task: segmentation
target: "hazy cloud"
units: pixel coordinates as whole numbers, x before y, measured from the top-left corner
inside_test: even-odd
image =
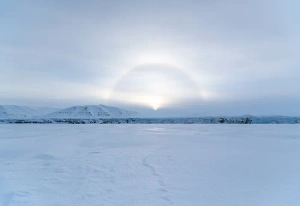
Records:
[[[237,113],[263,113],[291,114],[296,110],[300,95],[299,71],[300,34],[299,15],[297,9],[300,5],[299,1],[267,0],[241,1],[235,0],[201,0],[162,0],[147,1],[129,0],[102,1],[90,0],[86,1],[76,0],[71,2],[64,0],[57,1],[33,0],[28,1],[12,0],[5,0],[0,2],[0,83],[0,104],[31,104],[39,106],[69,106],[79,104],[105,103],[130,107],[129,102],[110,98],[116,84],[120,81],[118,93],[134,93],[137,89],[141,92],[150,90],[152,77],[147,83],[147,75],[157,74],[161,79],[155,77],[159,85],[164,85],[164,91],[172,93],[176,83],[179,88],[186,84],[188,78],[173,71],[173,78],[160,72],[144,73],[143,82],[134,76],[119,80],[125,75],[134,68],[152,63],[168,64],[179,68],[201,88],[204,96],[197,97],[198,91],[187,92],[178,88],[178,99],[186,93],[190,96],[188,102],[184,99],[179,103],[168,102],[157,114],[174,114],[174,112],[198,112],[206,109],[205,114],[215,114],[219,111]],[[173,110],[175,104],[177,110]]]

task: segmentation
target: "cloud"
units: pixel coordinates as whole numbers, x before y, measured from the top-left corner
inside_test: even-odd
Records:
[[[202,0],[173,1],[169,0],[157,1],[98,1],[94,0],[84,1],[76,0],[71,3],[65,0],[59,1],[50,1],[34,0],[23,2],[14,0],[0,2],[1,23],[0,42],[0,79],[1,83],[0,98],[15,104],[21,104],[26,95],[32,99],[34,104],[45,104],[45,94],[50,94],[54,98],[63,96],[77,104],[84,98],[86,102],[104,102],[116,81],[132,68],[148,63],[170,63],[188,73],[198,85],[206,91],[221,97],[215,104],[226,99],[229,105],[234,105],[236,101],[248,101],[251,111],[262,111],[257,107],[250,107],[252,100],[274,103],[274,99],[296,99],[299,95],[297,77],[300,76],[298,55],[300,51],[299,36],[299,15],[296,9],[299,5],[298,0],[282,1],[261,0],[247,1],[229,0],[225,1],[217,0],[210,1]],[[143,87],[132,82],[127,87]],[[191,95],[195,105],[200,101]],[[285,103],[278,110],[284,111]],[[186,81],[183,77],[179,85]]]

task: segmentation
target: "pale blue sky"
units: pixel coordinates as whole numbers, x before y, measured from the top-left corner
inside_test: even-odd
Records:
[[[300,17],[298,10],[300,3],[295,0],[255,0],[251,1],[231,0],[154,0],[150,1],[132,0],[105,1],[87,0],[54,0],[50,1],[42,0],[1,0],[0,8],[0,104],[12,104],[34,106],[48,106],[63,107],[86,104],[105,104],[133,109],[146,114],[152,113],[152,108],[159,108],[153,113],[159,115],[175,115],[190,114],[213,115],[266,114],[299,115],[300,93],[299,69],[300,37]]]

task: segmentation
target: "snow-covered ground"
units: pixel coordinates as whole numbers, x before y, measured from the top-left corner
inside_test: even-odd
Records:
[[[300,125],[294,125],[69,125],[65,124],[27,125],[0,125],[0,205],[44,206],[63,205],[152,205],[170,205],[187,206],[191,205],[214,206],[252,206],[257,205],[262,206],[300,206]]]

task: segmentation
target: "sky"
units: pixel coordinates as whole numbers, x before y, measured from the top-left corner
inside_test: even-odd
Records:
[[[154,0],[150,1],[136,0],[75,0],[71,1],[65,0],[1,0],[0,8],[0,104],[9,104],[33,106],[49,106],[63,108],[76,105],[103,104],[135,110],[143,114],[156,116],[209,115],[300,115],[299,107],[300,101],[300,58],[300,15],[298,11],[300,2],[295,0]]]

